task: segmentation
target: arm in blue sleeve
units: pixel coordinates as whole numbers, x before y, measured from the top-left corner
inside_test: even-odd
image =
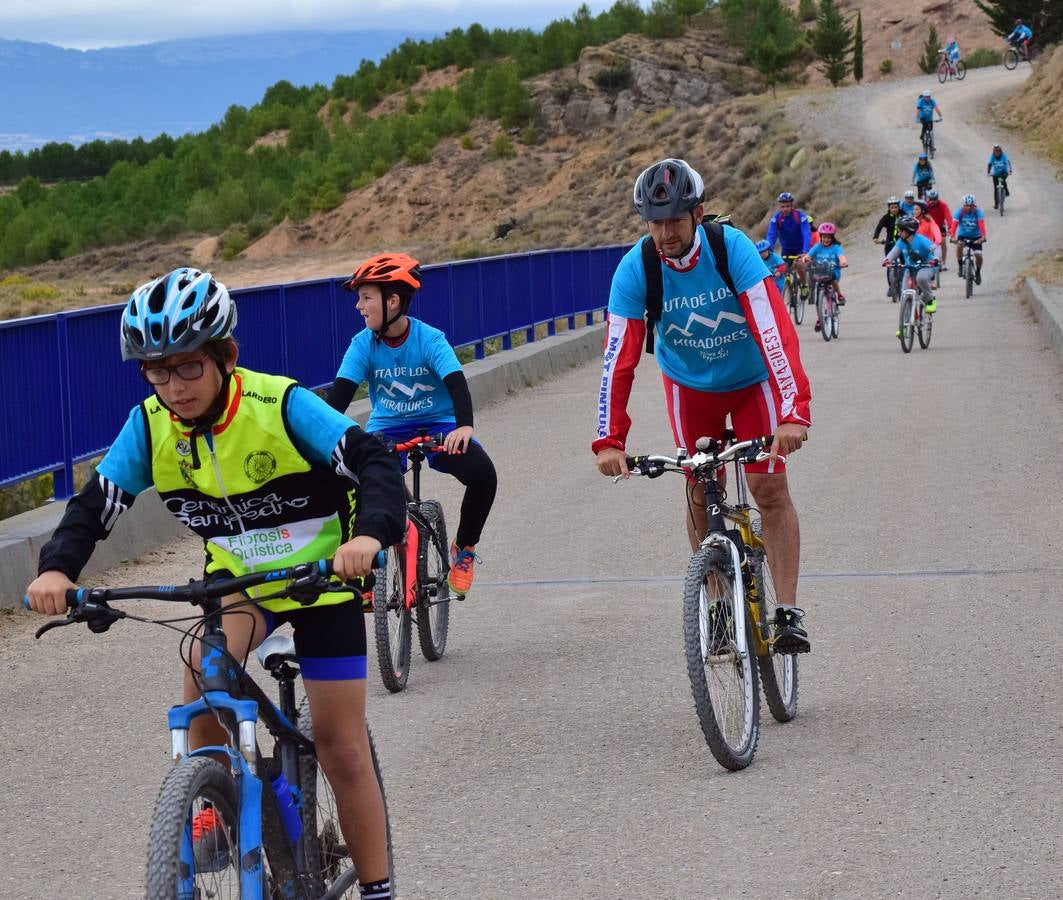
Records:
[[[802,252],[807,253],[811,245],[811,230],[807,216],[802,216],[801,223],[802,244],[803,242]]]

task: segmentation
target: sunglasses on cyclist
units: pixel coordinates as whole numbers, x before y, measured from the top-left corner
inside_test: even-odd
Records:
[[[203,375],[205,362],[208,358],[204,356],[196,360],[191,360],[172,366],[148,367],[141,363],[141,375],[150,385],[161,385],[169,382],[172,374],[176,374],[182,381],[194,381]]]

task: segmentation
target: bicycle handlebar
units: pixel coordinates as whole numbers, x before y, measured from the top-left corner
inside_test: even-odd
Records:
[[[399,443],[388,441],[384,441],[385,445],[390,449],[396,452],[406,452],[416,447],[421,446],[424,450],[432,451],[443,452],[443,448],[444,434],[440,432],[432,435],[422,434],[403,442]]]
[[[697,452],[690,456],[640,455],[626,458],[629,473],[654,478],[668,471],[698,470],[717,467],[733,460],[745,464],[757,462],[770,457],[769,449],[774,440],[774,435],[767,435],[735,443],[723,448],[719,441],[705,437],[697,439]],[[779,454],[778,459],[785,461],[785,456]]]
[[[65,596],[69,612],[66,618],[51,620],[35,632],[38,639],[51,628],[84,622],[96,633],[106,631],[116,620],[127,617],[127,613],[109,607],[108,602],[130,600],[159,600],[171,602],[185,602],[198,605],[209,599],[216,599],[254,587],[273,582],[284,583],[284,593],[303,605],[309,605],[322,594],[351,589],[346,583],[334,583],[330,580],[334,573],[332,559],[322,559],[279,569],[267,570],[215,581],[191,580],[185,585],[125,587],[121,588],[76,588],[67,590]],[[374,558],[374,568],[381,568],[385,563],[385,551],[381,550]],[[23,606],[30,609],[29,596],[23,596]]]

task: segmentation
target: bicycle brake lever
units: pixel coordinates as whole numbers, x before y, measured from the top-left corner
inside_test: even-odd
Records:
[[[54,619],[49,621],[36,630],[35,635],[35,639],[40,639],[45,633],[54,628],[63,627],[68,625],[75,624],[76,620],[69,617],[59,619]]]

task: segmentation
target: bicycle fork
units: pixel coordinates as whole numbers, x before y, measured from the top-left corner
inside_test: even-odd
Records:
[[[705,487],[705,494],[707,521],[707,535],[700,543],[701,548],[712,547],[721,549],[729,556],[731,563],[732,592],[735,600],[733,613],[735,617],[735,638],[739,655],[743,660],[749,656],[749,651],[746,624],[746,609],[744,584],[742,576],[742,559],[738,546],[727,534],[721,506],[722,498],[719,483],[714,479]]]

